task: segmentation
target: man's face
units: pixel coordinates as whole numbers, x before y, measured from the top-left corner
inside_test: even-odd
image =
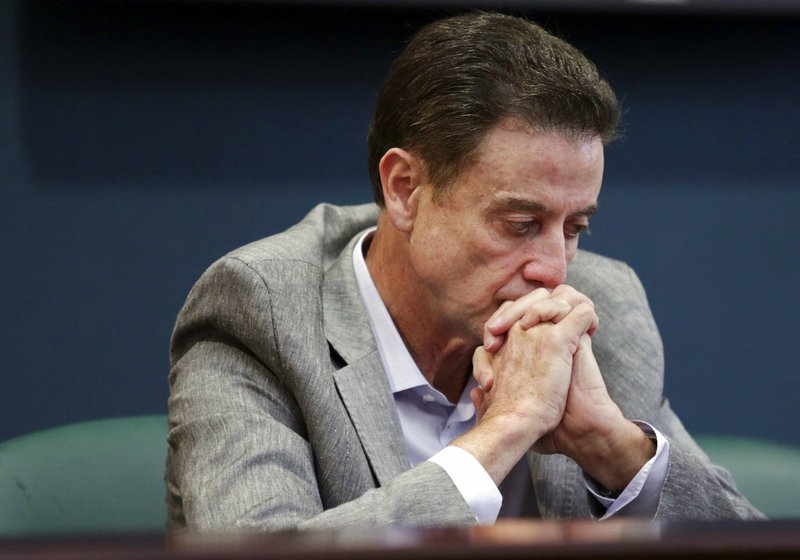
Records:
[[[418,207],[410,237],[410,259],[429,307],[450,328],[480,342],[484,323],[504,301],[516,299],[538,287],[554,288],[565,281],[567,265],[575,255],[579,237],[596,208],[603,172],[603,147],[600,140],[570,140],[557,133],[534,133],[507,122],[491,130],[484,139],[476,162],[461,172],[447,193],[436,202],[432,198],[432,187],[427,184],[420,187]]]

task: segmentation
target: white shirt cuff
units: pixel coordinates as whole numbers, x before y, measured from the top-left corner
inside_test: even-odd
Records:
[[[653,517],[657,511],[661,494],[668,471],[669,459],[669,444],[666,438],[657,430],[645,422],[634,421],[650,438],[655,437],[657,446],[656,453],[640,470],[620,494],[617,498],[610,498],[602,495],[602,491],[598,483],[584,474],[584,480],[587,488],[594,497],[606,510],[600,519],[606,519],[616,514],[628,516],[647,517]]]
[[[448,446],[435,454],[428,460],[440,466],[449,476],[460,493],[475,515],[479,524],[493,524],[496,520],[502,505],[502,496],[499,490],[481,464],[468,451],[456,446]]]

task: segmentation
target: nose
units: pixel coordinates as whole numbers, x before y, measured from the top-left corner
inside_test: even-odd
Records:
[[[567,260],[565,240],[563,234],[552,234],[545,238],[541,235],[532,243],[530,255],[523,268],[522,273],[525,280],[539,284],[545,288],[552,289],[566,282],[567,266]]]

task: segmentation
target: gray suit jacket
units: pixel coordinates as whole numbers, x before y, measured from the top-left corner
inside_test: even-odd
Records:
[[[357,234],[376,222],[375,206],[343,207],[319,205],[301,222],[287,231],[236,250],[213,264],[194,286],[176,322],[171,352],[167,481],[170,528],[220,529],[233,527],[266,530],[384,524],[443,525],[475,523],[474,516],[444,471],[429,461],[410,467],[388,384],[355,282],[351,255]],[[670,466],[657,515],[661,517],[701,518],[746,517],[759,515],[736,491],[727,473],[709,463],[663,398],[663,357],[660,339],[639,280],[627,265],[581,251],[570,266],[568,282],[594,300],[601,324],[592,345],[611,394],[628,418],[650,422],[671,440]],[[590,517],[589,503],[578,467],[565,456],[528,454],[539,514],[552,518]]]

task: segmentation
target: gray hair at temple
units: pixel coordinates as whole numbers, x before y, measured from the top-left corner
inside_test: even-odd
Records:
[[[609,84],[600,76],[595,66],[577,49],[528,20],[504,14],[476,12],[436,21],[420,29],[392,64],[380,90],[368,132],[368,164],[376,203],[384,207],[378,162],[392,146],[406,149],[423,159],[429,179],[436,189],[435,199],[440,198],[461,170],[471,165],[485,135],[503,119],[515,119],[535,132],[558,132],[572,138],[599,138],[606,144],[615,138],[619,111],[617,99]]]

